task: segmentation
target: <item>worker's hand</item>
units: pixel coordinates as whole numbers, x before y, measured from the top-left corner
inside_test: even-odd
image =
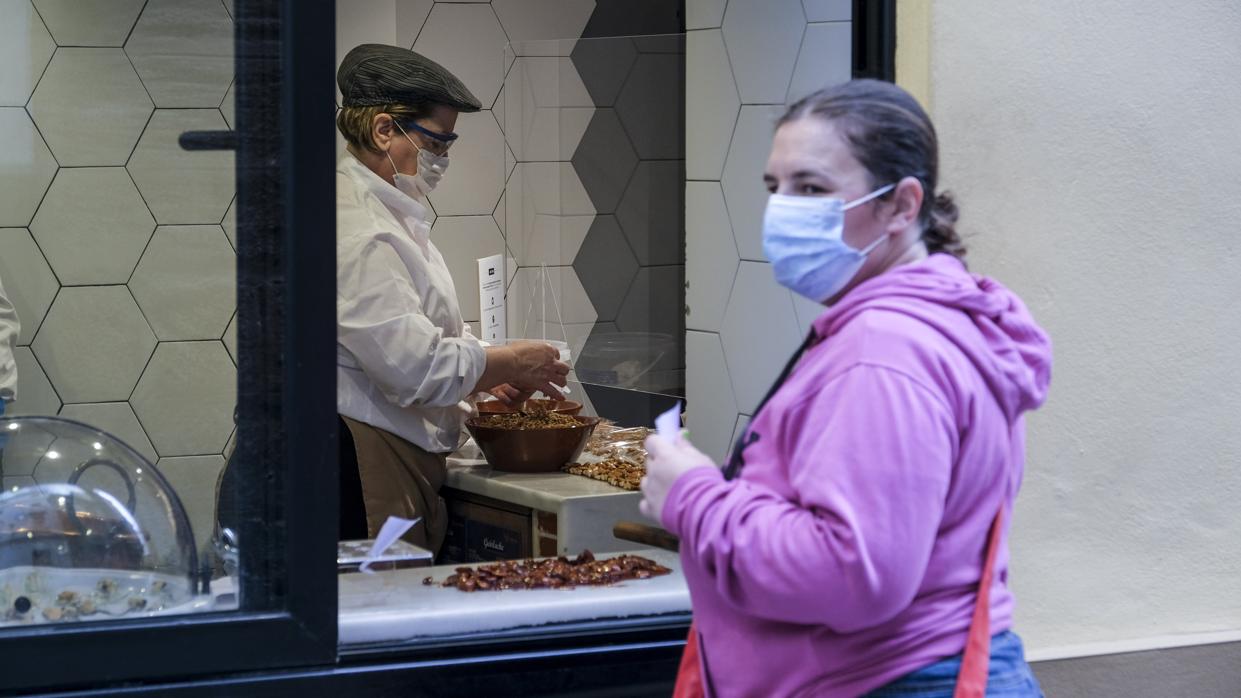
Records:
[[[530,398],[533,392],[523,391],[509,384],[506,383],[495,387],[487,391],[505,405],[510,406],[520,405]]]
[[[643,496],[639,506],[641,513],[663,526],[662,513],[667,496],[674,484],[685,472],[702,467],[716,467],[711,458],[697,449],[684,437],[672,442],[656,434],[651,434],[644,443],[647,452],[646,467],[646,476],[641,479],[640,486]]]
[[[570,368],[568,364],[559,361],[559,351],[554,347],[546,343],[531,341],[519,341],[505,345],[513,354],[515,362],[515,375],[507,382],[518,390],[531,392],[540,391],[552,399],[561,400],[564,395],[555,388],[565,386]]]

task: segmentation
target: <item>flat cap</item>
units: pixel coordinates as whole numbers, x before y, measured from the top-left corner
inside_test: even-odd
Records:
[[[392,104],[414,104],[427,101],[444,104],[465,112],[478,112],[481,108],[481,103],[456,76],[434,61],[411,50],[380,44],[363,44],[352,49],[342,61],[336,78],[344,101],[342,106],[372,106]]]

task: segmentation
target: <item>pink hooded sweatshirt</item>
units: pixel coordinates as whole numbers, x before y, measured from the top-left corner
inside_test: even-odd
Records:
[[[709,697],[857,696],[963,650],[980,579],[989,528],[1002,502],[1010,512],[1022,478],[1024,459],[1024,413],[1043,404],[1050,381],[1051,342],[1015,295],[993,280],[971,275],[955,257],[938,254],[865,281],[817,318],[813,328],[820,341],[807,350],[794,372],[750,425],[740,478],[728,482],[714,466],[689,470],[674,483],[661,513],[665,528],[681,537],[681,560],[690,589]],[[1007,513],[991,595],[992,634],[1011,627],[1013,599],[1008,589]]]

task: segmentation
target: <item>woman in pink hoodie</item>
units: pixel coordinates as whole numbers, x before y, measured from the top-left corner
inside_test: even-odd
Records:
[[[722,470],[686,440],[650,439],[643,509],[681,539],[681,560],[692,597],[702,676],[707,696],[952,696],[958,681],[975,683],[974,695],[1036,697],[1042,695],[1011,629],[1013,598],[1008,588],[1008,521],[1024,470],[1024,413],[1043,404],[1050,380],[1050,342],[1018,298],[999,283],[967,272],[962,244],[953,228],[958,211],[948,194],[935,194],[938,159],[935,129],[915,99],[893,84],[862,80],[819,91],[794,104],[779,122],[764,178],[771,194],[764,221],[764,249],[779,283],[827,307],[765,399]]]

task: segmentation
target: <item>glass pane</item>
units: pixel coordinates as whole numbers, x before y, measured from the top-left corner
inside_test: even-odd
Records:
[[[395,549],[380,575],[353,574],[357,564],[342,564],[340,634],[343,643],[380,642],[503,630],[575,621],[687,612],[690,604],[675,552],[615,535],[618,523],[650,524],[638,512],[644,428],[684,395],[684,35],[505,42],[503,37],[558,30],[551,25],[532,27],[529,17],[508,17],[504,7],[437,4],[428,15],[406,16],[399,7],[393,24],[351,9],[338,26],[338,51],[342,56],[363,40],[402,45],[402,32],[415,30],[413,48],[453,72],[482,103],[481,112],[456,114],[459,139],[450,152],[451,167],[425,200],[434,213],[429,239],[452,278],[461,318],[479,338],[497,345],[524,339],[551,343],[572,367],[563,417],[519,416],[565,423],[564,429],[514,431],[492,425],[489,413],[510,410],[494,400],[468,404],[445,425],[454,435],[443,465],[412,463],[413,468],[444,484],[435,489],[444,511],[414,507],[406,512],[444,520],[443,541],[405,536],[420,549]],[[601,560],[630,555],[623,564],[652,567],[621,583],[598,587],[583,583],[574,595],[537,587],[487,595],[477,589],[565,584],[574,571],[592,570],[589,555]],[[358,463],[367,460],[367,434],[403,424],[362,417],[348,423]],[[507,581],[474,577],[455,568],[504,563]],[[361,495],[372,537],[391,508]],[[434,452],[420,434],[405,433],[398,440]],[[385,179],[396,165],[374,158],[372,172]],[[341,370],[341,403],[346,405],[353,375]],[[365,493],[369,466],[341,463],[357,470]],[[539,565],[560,565],[553,579],[540,575]],[[451,317],[439,329],[451,337],[459,325]],[[568,3],[556,10],[563,25],[574,10]],[[395,185],[371,181],[383,196]],[[337,225],[348,226],[353,217],[340,211]],[[363,232],[342,226],[339,237]],[[428,414],[414,402],[411,414]],[[410,305],[411,314],[433,312]]]
[[[209,582],[226,568],[215,543],[217,484],[233,447],[236,380],[234,156],[231,151],[185,151],[178,140],[186,131],[228,131],[233,125],[234,41],[233,3],[214,0],[155,0],[143,3],[13,3],[1,32],[14,60],[0,66],[0,382],[5,418],[0,453],[3,522],[0,527],[0,623],[64,622],[229,608],[234,604]]]

